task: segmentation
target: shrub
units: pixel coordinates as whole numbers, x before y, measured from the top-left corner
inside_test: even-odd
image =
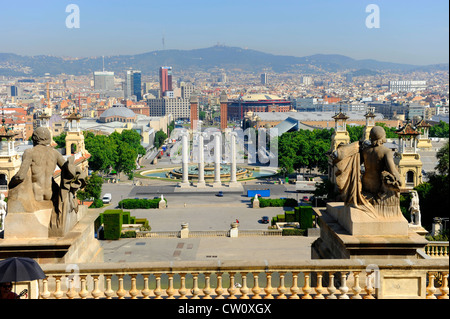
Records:
[[[106,210],[102,215],[103,222],[104,228],[104,239],[109,240],[117,240],[119,239],[121,235],[122,225],[122,211],[120,210]]]
[[[300,225],[301,229],[313,228],[313,211],[311,206],[300,206]]]
[[[291,228],[286,228],[282,229],[282,236],[303,236],[305,234],[305,230],[303,229]]]
[[[136,238],[136,231],[126,231],[122,233],[121,234],[120,238]]]
[[[278,215],[277,216],[277,221],[280,222],[285,222],[285,216],[284,214],[280,214]]]
[[[158,198],[154,199],[127,199],[121,200],[118,204],[119,207],[127,209],[149,209],[158,208],[160,200],[161,199]],[[167,203],[167,199],[164,199],[166,202]]]
[[[104,202],[100,199],[94,199],[93,203],[88,207],[91,208],[99,208],[104,206],[103,203]]]
[[[295,212],[291,211],[286,211],[285,214],[285,221],[288,222],[293,222],[297,221],[295,219]]]

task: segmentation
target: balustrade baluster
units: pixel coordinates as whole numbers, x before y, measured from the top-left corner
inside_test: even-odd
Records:
[[[123,280],[124,274],[119,274],[118,277],[118,291],[117,289],[116,293],[119,299],[124,299],[126,295],[126,290],[124,288],[124,284]]]
[[[436,291],[436,287],[435,289],[434,285],[435,274],[432,272],[429,273],[428,274],[428,280],[429,282],[427,287],[426,288],[427,294],[426,299],[436,299],[436,297],[434,294]]]
[[[334,285],[334,273],[329,273],[329,283],[327,288],[328,296],[327,295],[326,299],[336,299],[335,293],[337,289],[336,288]]]
[[[88,292],[86,284],[86,279],[87,275],[80,275],[80,280],[81,288],[79,292],[79,295],[81,299],[86,299],[86,298],[89,294],[89,290]]]
[[[440,288],[441,294],[438,298],[439,299],[449,299],[448,292],[449,294],[448,279],[448,272],[442,272],[442,283]]]
[[[375,275],[375,273],[373,269],[368,273],[366,271],[366,283],[365,287],[366,295],[362,298],[367,299],[374,299],[376,298],[372,295],[374,291],[374,289],[372,283],[372,279]]]
[[[263,299],[273,299],[272,293],[273,289],[271,285],[272,272],[267,272],[266,275],[267,283],[265,288],[264,289],[264,290],[266,294]]]
[[[136,274],[131,274],[131,288],[129,292],[131,299],[137,299],[138,293],[139,295],[139,290],[137,289],[136,280]]]
[[[252,289],[253,295],[251,299],[261,299],[260,292],[261,292],[261,288],[259,286],[259,273],[253,273],[254,280],[254,284]]]
[[[204,295],[203,298],[204,299],[211,299],[210,293],[211,295],[212,291],[212,290],[210,286],[210,275],[212,274],[208,272],[204,274],[205,276],[205,286],[203,290]]]
[[[68,283],[68,289],[66,293],[66,296],[70,299],[74,299],[77,294],[74,287],[74,276],[70,275],[67,279]]]
[[[112,275],[105,275],[106,283],[106,289],[104,293],[107,299],[112,299],[112,298],[115,294],[113,289],[112,288]]]
[[[354,286],[352,287],[353,295],[351,298],[352,299],[362,299],[362,297],[360,295],[361,290],[362,290],[359,284],[359,275],[360,271],[353,271],[354,279]]]
[[[99,275],[92,275],[93,281],[93,291],[92,289],[91,294],[94,298],[95,299],[99,299],[102,293],[99,288]]]
[[[276,299],[284,299],[288,298],[285,295],[285,294],[287,290],[285,286],[285,272],[280,272],[279,274],[280,278],[280,282],[279,286],[277,290],[279,294]]]
[[[217,281],[217,286],[215,290],[216,294],[216,299],[224,299],[223,295],[224,291],[224,290],[222,286],[222,272],[218,272],[216,273]]]
[[[198,277],[199,273],[194,273],[192,274],[193,278],[193,282],[192,295],[193,293],[192,299],[199,299],[199,295],[201,291],[198,287]]]
[[[48,289],[48,276],[47,276],[43,279],[42,284],[42,293],[41,291],[40,296],[42,299],[46,299],[50,297],[51,295],[50,291]]]
[[[339,299],[349,299],[347,293],[349,289],[347,286],[347,272],[341,272],[341,284],[339,288],[340,293]]]
[[[187,299],[186,295],[188,291],[186,288],[185,283],[185,281],[186,273],[180,273],[180,283],[181,281],[180,290],[179,288],[178,292],[180,295],[179,299]]]
[[[57,275],[55,277],[55,293],[54,291],[53,295],[56,299],[60,299],[62,298],[64,294],[62,290],[61,289],[61,277],[63,276]]]
[[[298,286],[298,276],[299,272],[292,272],[293,281],[292,284],[291,289],[290,287],[291,294],[289,298],[290,299],[299,299],[298,293],[300,290],[300,288]]]
[[[234,278],[235,272],[229,272],[230,280],[230,285],[228,289],[227,290],[229,294],[228,298],[226,299],[236,299],[235,293],[236,295],[237,290],[235,286],[235,282]]]
[[[168,295],[168,299],[175,299],[174,294],[175,294],[175,290],[173,286],[173,278],[174,274],[173,273],[169,273],[168,276],[168,288],[166,290],[166,294]]]
[[[249,273],[243,272],[241,273],[242,279],[242,286],[240,289],[241,295],[240,299],[249,299],[249,298],[248,294],[250,290],[247,286],[247,274]]]
[[[312,299],[311,295],[310,294],[311,290],[310,283],[310,272],[305,272],[304,274],[304,278],[305,282],[303,287],[302,288],[303,294],[302,299]]]
[[[321,272],[317,272],[317,285],[315,288],[316,294],[314,298],[315,299],[325,299],[325,296],[324,298],[323,293],[325,290],[323,286],[322,287],[323,273]]]
[[[162,299],[161,279],[161,273],[155,273],[154,276],[155,276],[156,286],[153,292],[155,295],[155,299]]]
[[[143,299],[148,299],[150,298],[151,290],[149,288],[149,274],[143,274],[144,285],[144,289],[141,292],[143,296]]]

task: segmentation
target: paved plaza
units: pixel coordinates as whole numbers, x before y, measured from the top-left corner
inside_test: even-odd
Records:
[[[199,191],[194,188],[181,192],[176,190],[176,183],[154,180],[150,180],[146,186],[134,186],[130,181],[103,185],[103,193],[112,193],[112,202],[101,210],[117,208],[120,200],[127,198],[152,198],[163,195],[168,201],[168,209],[135,209],[129,210],[132,216],[148,219],[153,232],[174,231],[180,231],[182,223],[189,223],[189,231],[229,231],[231,222],[239,221],[239,230],[267,230],[268,224],[261,223],[261,217],[266,215],[270,218],[279,214],[284,214],[284,210],[289,208],[275,207],[256,209],[251,208],[250,198],[245,195],[248,188],[255,189],[271,188],[272,197],[287,197],[298,198],[293,185],[285,184],[281,185],[267,184],[256,181],[250,181],[244,184],[242,191],[235,191],[225,188],[223,197],[216,196],[216,192],[211,190]],[[279,237],[258,236],[233,238],[225,237],[179,238],[144,238],[122,239],[115,241],[101,241],[104,252],[104,262],[170,261],[184,260],[188,261],[201,260],[215,260],[219,263],[225,260],[256,260],[268,263],[277,260],[300,260],[311,259],[311,244],[317,237],[294,236],[290,237]]]

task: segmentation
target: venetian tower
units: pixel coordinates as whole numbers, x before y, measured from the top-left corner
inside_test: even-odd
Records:
[[[418,137],[421,135],[411,123],[407,123],[404,127],[400,128],[397,132],[399,139],[399,147],[398,152],[395,153],[394,158],[395,163],[402,179],[402,184],[405,189],[411,189],[422,183],[422,162],[418,153]]]

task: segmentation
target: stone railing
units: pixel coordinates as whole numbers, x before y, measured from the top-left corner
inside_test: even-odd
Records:
[[[42,267],[47,277],[39,282],[39,297],[43,299],[159,299],[163,298],[172,299],[287,299],[390,299],[407,298],[448,299],[448,261],[443,259],[375,260],[347,259],[349,260],[312,260],[299,262],[285,261],[269,262],[244,261],[184,261],[162,262],[106,263],[66,265],[58,264],[43,264]]]
[[[136,238],[181,238],[181,231],[163,231],[159,232],[147,231],[136,231]],[[209,231],[188,231],[188,238],[213,237],[230,237],[230,231],[218,230],[213,230]],[[238,235],[240,237],[270,236],[282,236],[282,230],[239,230]]]
[[[426,254],[432,258],[449,258],[449,242],[447,241],[430,241],[424,249]]]

